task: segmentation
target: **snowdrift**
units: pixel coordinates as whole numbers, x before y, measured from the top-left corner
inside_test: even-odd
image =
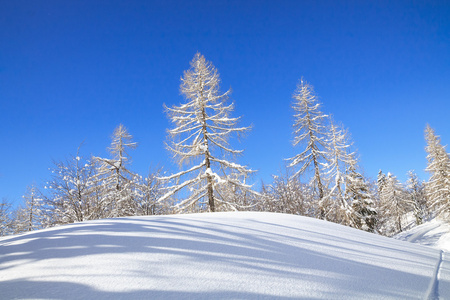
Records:
[[[140,217],[100,220],[63,226],[0,239],[0,299],[272,299],[292,299],[297,298],[320,299],[418,299],[450,297],[450,268],[446,252],[429,247],[383,237],[315,219],[285,214],[239,212]]]

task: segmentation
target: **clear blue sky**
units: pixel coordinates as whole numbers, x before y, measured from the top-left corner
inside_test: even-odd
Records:
[[[292,148],[292,94],[301,76],[313,85],[323,104],[323,111],[332,114],[349,129],[361,157],[361,164],[368,176],[375,177],[379,169],[392,172],[404,181],[407,170],[415,169],[422,179],[427,179],[423,132],[428,121],[445,144],[450,144],[450,1],[68,1],[50,0],[44,1],[0,0],[0,116],[2,123],[0,134],[0,197],[18,201],[28,185],[34,182],[41,184],[49,179],[53,160],[63,160],[76,153],[78,145],[84,140],[83,155],[106,156],[112,132],[122,122],[140,145],[133,153],[133,170],[144,175],[150,166],[160,165],[171,171],[177,170],[164,147],[165,131],[171,125],[164,114],[163,102],[170,106],[184,101],[179,92],[180,77],[198,50],[217,67],[221,75],[223,92],[231,86],[236,107],[235,116],[242,116],[242,125],[253,124],[253,129],[239,144],[245,151],[239,162],[259,171],[253,180],[269,182],[283,165],[283,160],[302,150]]]

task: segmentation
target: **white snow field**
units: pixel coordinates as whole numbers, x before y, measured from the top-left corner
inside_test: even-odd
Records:
[[[285,214],[237,212],[233,213],[212,213],[122,218],[101,220],[73,224],[0,239],[0,299],[290,299],[450,299],[450,255],[441,250],[395,239],[383,237],[316,219]]]

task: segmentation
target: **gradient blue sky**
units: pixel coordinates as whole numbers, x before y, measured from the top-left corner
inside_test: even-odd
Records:
[[[160,165],[171,171],[177,170],[164,147],[165,131],[170,125],[163,111],[163,102],[170,106],[184,101],[179,92],[180,78],[196,52],[200,52],[217,67],[221,75],[223,92],[231,86],[236,107],[235,116],[242,116],[242,125],[253,124],[253,129],[239,144],[246,151],[238,161],[260,171],[253,180],[269,182],[283,165],[283,160],[302,150],[292,147],[292,94],[301,76],[313,85],[323,105],[323,111],[332,114],[349,129],[361,157],[361,165],[368,176],[375,177],[379,169],[392,172],[404,181],[407,170],[415,169],[422,179],[427,179],[423,132],[428,121],[446,145],[450,143],[450,1],[118,1],[0,0],[0,116],[2,123],[0,134],[0,196],[17,202],[30,183],[41,184],[49,179],[53,160],[63,160],[76,153],[77,148],[83,140],[82,155],[106,156],[112,132],[118,124],[124,123],[140,146],[132,152],[133,162],[131,169],[144,175],[150,166]]]

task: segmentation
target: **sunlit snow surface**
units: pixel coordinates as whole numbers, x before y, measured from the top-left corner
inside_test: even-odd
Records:
[[[74,224],[0,239],[0,299],[273,299],[292,299],[297,298],[320,299],[402,299],[450,298],[449,258],[444,251],[416,244],[383,237],[315,219],[283,214],[239,212],[123,218],[102,220]]]

